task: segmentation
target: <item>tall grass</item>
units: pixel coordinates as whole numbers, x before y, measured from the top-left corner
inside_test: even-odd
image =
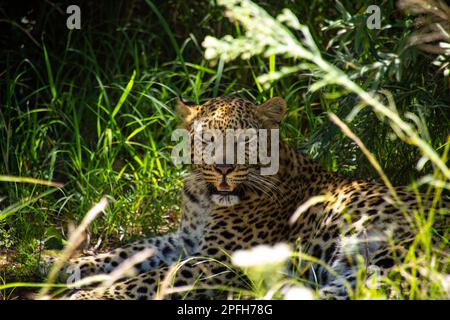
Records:
[[[88,2],[82,4],[82,29],[70,31],[65,28],[65,7],[61,4],[41,3],[31,14],[10,4],[0,4],[1,45],[0,100],[0,256],[8,251],[9,263],[0,265],[0,277],[6,281],[41,281],[35,274],[42,249],[62,249],[70,235],[70,225],[81,221],[85,213],[104,196],[108,197],[110,205],[87,229],[82,249],[86,251],[105,250],[136,238],[166,232],[175,228],[179,213],[180,177],[186,169],[175,167],[170,161],[171,133],[178,123],[174,116],[174,105],[178,96],[198,102],[217,96],[231,94],[259,102],[278,94],[288,101],[288,113],[282,128],[283,139],[321,161],[328,169],[361,178],[379,179],[379,173],[354,142],[329,121],[328,114],[336,114],[363,143],[377,161],[382,172],[395,185],[417,181],[416,185],[431,196],[448,196],[447,137],[450,125],[448,76],[430,63],[437,57],[419,51],[408,43],[409,36],[414,33],[413,18],[399,15],[394,1],[383,1],[382,30],[366,29],[364,11],[372,1],[336,1],[333,7],[326,1],[297,1],[294,7],[289,0],[270,3],[261,2],[268,19],[290,6],[303,29],[286,29],[287,35],[305,47],[303,30],[309,29],[308,45],[316,44],[309,64],[291,52],[263,51],[244,60],[229,61],[224,56],[213,66],[204,56],[204,49],[201,44],[207,35],[241,37],[249,35],[238,16],[232,24],[223,16],[223,9],[214,2],[148,1],[128,3]],[[390,94],[376,96],[371,93],[386,89]],[[9,286],[1,296],[12,299]],[[338,72],[337,78],[326,78],[327,72]],[[303,69],[288,69],[299,64]],[[20,22],[25,15],[29,23]],[[324,79],[341,81],[319,82]],[[413,297],[427,297],[422,293]]]

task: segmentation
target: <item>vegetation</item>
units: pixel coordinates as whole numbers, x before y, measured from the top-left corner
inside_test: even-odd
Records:
[[[431,199],[449,198],[450,172],[447,159],[450,139],[449,51],[448,47],[427,40],[437,21],[449,32],[450,11],[436,0],[419,2],[439,6],[439,10],[427,10],[415,1],[380,1],[382,29],[368,29],[366,9],[372,1],[302,1],[258,1],[259,8],[246,1],[219,1],[226,9],[212,1],[147,1],[87,2],[81,5],[81,30],[66,29],[66,5],[61,2],[43,2],[32,10],[9,4],[0,4],[1,41],[3,50],[0,60],[0,296],[7,299],[25,294],[1,283],[42,281],[35,274],[42,249],[62,249],[75,225],[79,224],[87,211],[105,195],[110,205],[90,225],[81,248],[85,251],[104,250],[138,238],[166,232],[176,227],[179,211],[180,178],[187,168],[174,166],[170,161],[171,133],[178,123],[173,113],[178,96],[197,102],[223,95],[236,95],[259,103],[274,95],[284,96],[289,109],[281,130],[284,139],[321,162],[327,168],[350,176],[378,180],[395,185],[410,185],[412,192],[422,191]],[[449,298],[450,285],[448,265],[438,266],[432,263],[441,256],[416,254],[415,248],[429,249],[433,221],[427,221],[423,212],[418,212],[419,236],[404,267],[386,281],[397,298]],[[355,291],[354,298],[372,298],[387,297],[384,291],[362,286]],[[260,287],[253,293],[257,297],[266,296],[268,288]],[[405,280],[409,288],[406,295],[397,290]],[[440,248],[448,252],[448,231]]]

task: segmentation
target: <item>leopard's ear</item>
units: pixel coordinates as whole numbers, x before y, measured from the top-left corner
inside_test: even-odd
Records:
[[[183,119],[183,123],[185,126],[189,126],[189,125],[198,113],[199,111],[199,106],[195,104],[186,102],[184,101],[180,98],[178,98],[178,100],[176,110],[176,114],[182,118]]]
[[[268,128],[278,128],[285,114],[286,110],[286,103],[284,99],[280,97],[274,97],[261,104],[256,107],[256,112],[259,117]]]

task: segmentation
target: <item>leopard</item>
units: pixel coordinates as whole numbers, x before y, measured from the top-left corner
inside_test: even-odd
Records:
[[[232,161],[219,161],[192,163],[183,181],[180,225],[175,232],[143,239],[104,253],[69,260],[60,274],[67,277],[68,266],[79,271],[81,278],[99,274],[110,274],[134,255],[146,249],[152,249],[152,255],[133,266],[134,275],[121,278],[106,287],[85,287],[73,290],[62,298],[78,300],[101,300],[198,299],[222,299],[231,295],[227,288],[251,289],[252,283],[243,271],[232,265],[232,254],[241,250],[248,250],[260,245],[273,246],[282,242],[323,263],[309,262],[305,278],[317,291],[320,299],[349,299],[351,290],[355,288],[361,264],[384,275],[401,262],[418,231],[414,216],[424,204],[405,187],[388,188],[385,184],[374,181],[354,179],[326,169],[316,160],[292,147],[282,139],[277,140],[279,165],[277,173],[262,176],[263,163],[236,163]],[[201,104],[189,103],[179,99],[176,112],[181,119],[181,126],[192,138],[195,134],[195,122],[203,127],[224,132],[229,129],[278,130],[287,111],[286,101],[280,97],[274,97],[257,105],[242,98],[226,96],[211,99]],[[435,228],[448,228],[449,201],[441,197],[438,211],[435,215]]]

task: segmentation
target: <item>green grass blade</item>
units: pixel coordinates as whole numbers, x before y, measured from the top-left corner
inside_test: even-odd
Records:
[[[44,58],[45,60],[46,67],[48,78],[50,89],[52,96],[53,99],[55,99],[57,95],[57,93],[53,77],[52,70],[48,54],[45,44],[43,43]]]
[[[5,175],[0,175],[0,181],[3,182],[24,183],[36,184],[41,185],[57,187],[61,187],[60,188],[64,187],[64,184],[62,183],[51,181],[26,177],[21,177]]]
[[[136,75],[136,71],[133,71],[133,73],[130,80],[127,85],[119,100],[114,109],[112,114],[112,118],[116,118],[115,117],[120,110],[129,94],[134,84],[134,80]]]

